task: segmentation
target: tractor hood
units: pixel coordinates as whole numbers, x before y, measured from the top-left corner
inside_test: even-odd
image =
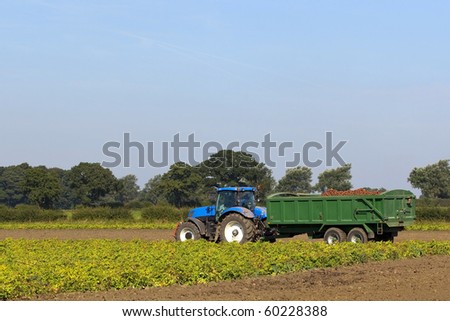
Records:
[[[207,206],[195,208],[189,211],[189,217],[195,218],[200,217],[211,216],[215,216],[215,206],[214,205],[208,206]]]

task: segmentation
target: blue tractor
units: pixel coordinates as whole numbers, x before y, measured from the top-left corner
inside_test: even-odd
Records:
[[[202,238],[210,241],[233,242],[243,243],[248,242],[255,241],[264,237],[267,229],[266,222],[267,216],[265,207],[256,206],[255,196],[256,188],[252,187],[225,187],[217,189],[217,197],[215,205],[196,208],[190,211],[187,220],[178,224],[175,233],[175,239],[178,241],[197,240]]]

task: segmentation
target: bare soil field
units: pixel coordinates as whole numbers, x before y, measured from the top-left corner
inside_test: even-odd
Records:
[[[165,300],[188,301],[215,300],[268,300],[303,301],[326,300],[380,300],[384,301],[413,300],[433,300],[450,301],[450,256],[433,256],[411,259],[368,263],[345,267],[325,269],[318,269],[275,276],[270,276],[190,286],[175,286],[156,288],[113,290],[100,292],[64,293],[53,295],[44,295],[33,298],[33,300],[67,300],[71,301],[82,300]],[[0,230],[0,239],[9,238],[40,239],[113,239],[130,240],[134,239],[151,240],[173,240],[173,232],[169,230],[121,229],[87,229],[63,230]],[[435,240],[450,240],[450,231],[402,231],[394,241],[398,242],[412,240],[430,241]],[[309,240],[304,235],[282,241],[297,240]]]
[[[89,239],[112,239],[131,240],[136,239],[153,241],[154,240],[173,240],[173,231],[169,230],[130,229],[27,229],[5,230],[0,229],[0,239],[11,238],[36,239],[59,239],[63,240],[74,239],[78,240]],[[450,240],[450,231],[402,231],[395,239],[396,242],[400,241],[413,240],[429,241],[434,240]],[[307,235],[300,235],[292,238],[282,240],[303,240],[308,241]]]

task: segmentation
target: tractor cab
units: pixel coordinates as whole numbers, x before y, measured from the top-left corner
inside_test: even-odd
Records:
[[[256,188],[248,187],[224,187],[217,190],[216,212],[215,215],[218,219],[223,213],[225,211],[231,208],[237,208],[235,207],[245,208],[253,212],[255,208],[255,196]]]

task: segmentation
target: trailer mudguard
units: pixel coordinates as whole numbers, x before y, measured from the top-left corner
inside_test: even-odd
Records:
[[[374,232],[368,225],[364,224],[363,223],[363,228],[364,228],[367,234],[369,239],[371,239],[375,238],[375,234]]]

